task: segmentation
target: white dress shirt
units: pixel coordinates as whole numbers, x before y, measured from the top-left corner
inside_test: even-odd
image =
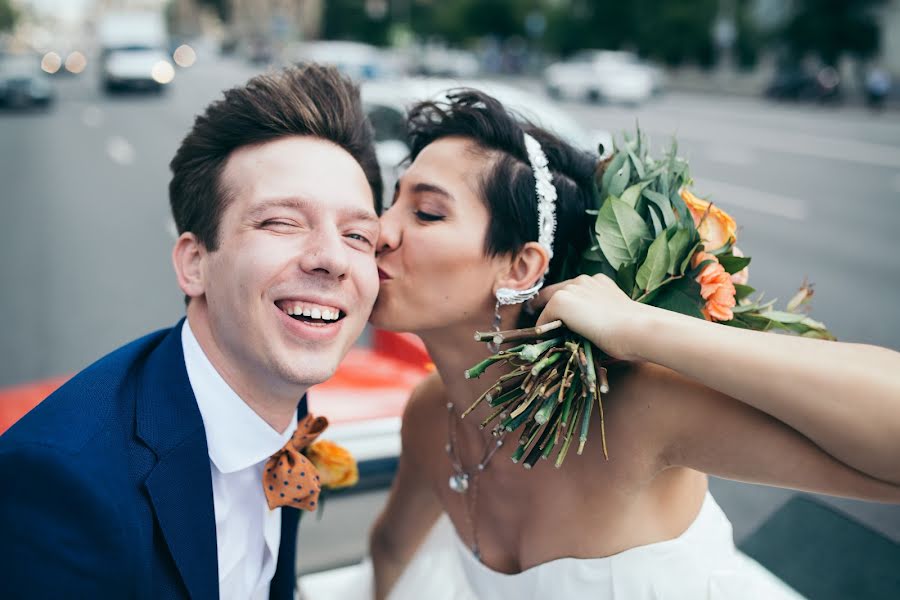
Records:
[[[281,509],[269,510],[262,487],[263,470],[266,460],[289,440],[296,428],[296,420],[282,433],[277,432],[246,404],[224,380],[207,358],[186,320],[182,330],[182,341],[187,372],[204,424],[210,460],[216,529],[219,586],[220,598],[224,600],[264,600],[268,598],[271,579],[275,572],[280,541]]]

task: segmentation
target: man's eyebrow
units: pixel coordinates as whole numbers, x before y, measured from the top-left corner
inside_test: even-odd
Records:
[[[292,196],[290,197],[282,197],[263,200],[249,211],[248,216],[251,218],[257,217],[266,211],[272,208],[286,208],[301,211],[310,208],[314,201],[298,196]],[[364,209],[356,208],[339,209],[340,215],[344,218],[355,221],[363,221],[377,224],[380,221],[374,211],[368,211]]]

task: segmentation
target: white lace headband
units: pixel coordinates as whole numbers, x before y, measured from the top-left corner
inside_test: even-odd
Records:
[[[535,188],[538,204],[538,223],[539,235],[538,242],[548,252],[548,266],[541,278],[534,286],[525,290],[515,290],[508,288],[499,288],[496,293],[499,304],[508,305],[524,302],[536,295],[543,285],[544,277],[549,269],[549,261],[553,256],[553,245],[556,226],[556,206],[557,194],[548,165],[548,160],[538,141],[528,133],[524,133],[524,140],[529,160],[535,180]]]

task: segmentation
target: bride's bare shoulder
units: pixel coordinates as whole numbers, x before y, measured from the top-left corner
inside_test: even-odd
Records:
[[[404,410],[402,424],[404,431],[404,437],[415,432],[417,435],[428,431],[435,425],[435,421],[438,415],[446,415],[445,400],[446,395],[444,385],[439,375],[435,372],[429,375],[414,388]]]

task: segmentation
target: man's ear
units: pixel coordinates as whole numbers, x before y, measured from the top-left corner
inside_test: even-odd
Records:
[[[546,250],[539,243],[531,241],[526,243],[520,251],[512,258],[507,269],[500,273],[495,285],[495,290],[501,288],[508,288],[516,290],[525,290],[536,284],[545,273],[549,262],[549,256]]]
[[[181,234],[175,244],[172,255],[173,264],[176,274],[179,286],[186,295],[191,298],[202,296],[205,292],[205,276],[204,262],[207,256],[206,248],[193,233],[186,232]]]

